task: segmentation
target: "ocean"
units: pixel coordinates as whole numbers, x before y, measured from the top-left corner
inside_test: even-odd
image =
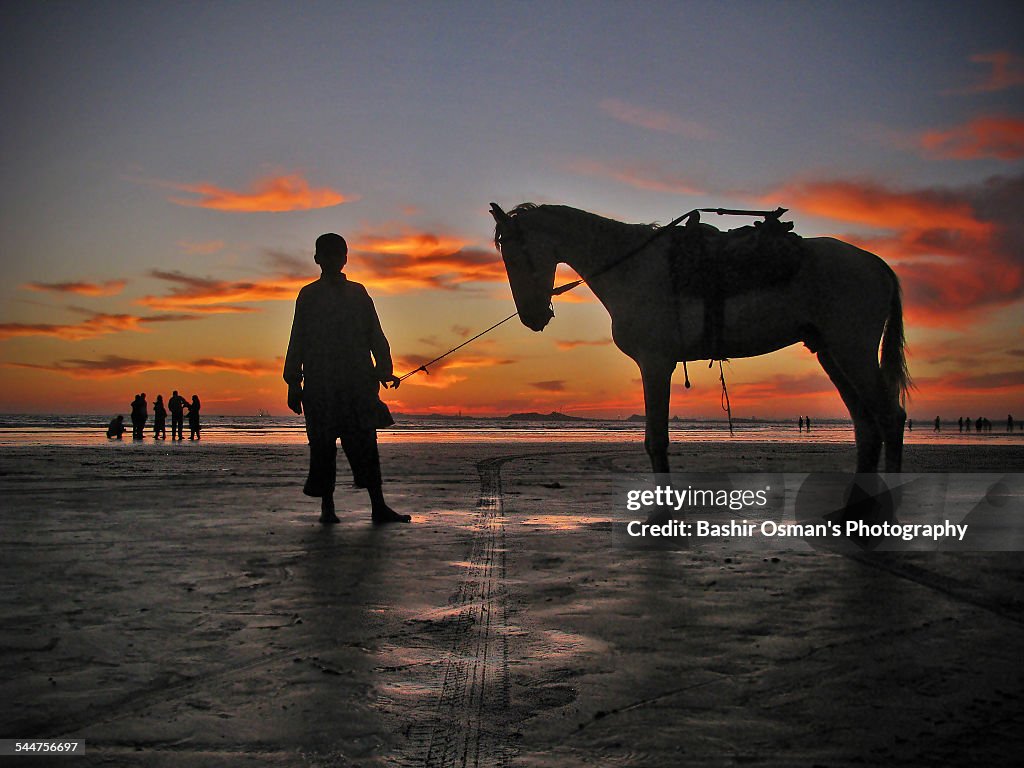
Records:
[[[556,440],[562,442],[602,442],[643,441],[643,422],[624,420],[595,420],[577,421],[463,417],[411,416],[396,414],[396,426],[378,431],[380,443],[411,442],[490,442],[504,440],[522,442]],[[734,420],[732,435],[727,420],[679,420],[669,423],[672,442],[732,441],[739,442],[801,442],[854,443],[853,424],[847,420],[815,420],[810,432],[799,430],[795,420],[780,421],[747,419]],[[114,447],[134,445],[129,432],[126,440],[116,441],[104,438],[110,415],[66,415],[0,414],[0,446],[57,445],[110,445]],[[302,416],[209,416],[203,415],[201,444],[306,444]],[[907,444],[987,444],[1024,445],[1024,432],[1005,433],[1005,423],[995,421],[991,433],[958,433],[955,423],[939,432],[934,431],[930,422],[919,422],[904,435]],[[142,444],[168,444],[153,440],[151,418]]]

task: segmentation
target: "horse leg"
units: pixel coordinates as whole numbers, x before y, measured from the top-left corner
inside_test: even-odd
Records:
[[[656,359],[639,363],[643,383],[645,403],[645,448],[651,462],[653,473],[669,473],[668,452],[668,427],[671,377],[676,365],[674,361]]]
[[[885,472],[893,473],[902,471],[902,458],[906,413],[899,401],[899,396],[895,395],[887,405],[887,411],[880,419],[884,433],[885,449]]]
[[[850,379],[828,351],[820,350],[817,356],[820,364],[836,387],[854,422],[855,438],[857,449],[857,473],[876,472],[883,441],[883,433],[877,420],[866,402]]]
[[[885,472],[901,472],[903,439],[906,414],[899,401],[899,393],[891,391],[885,382],[874,350],[858,353],[839,353],[829,348],[828,353],[857,393],[862,407],[870,416],[880,430],[885,447]],[[869,471],[877,471],[877,458]]]

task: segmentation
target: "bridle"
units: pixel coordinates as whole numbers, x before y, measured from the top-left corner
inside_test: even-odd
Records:
[[[504,249],[505,243],[514,243],[526,267],[535,280],[539,283],[541,276],[538,272],[537,263],[527,244],[519,224],[514,217],[506,213],[495,203],[491,203],[491,211],[497,223],[496,236],[496,244],[508,269],[508,258]],[[551,298],[571,289],[565,286],[552,289],[549,297],[548,308],[551,318],[555,315]],[[572,286],[578,285],[580,281]]]

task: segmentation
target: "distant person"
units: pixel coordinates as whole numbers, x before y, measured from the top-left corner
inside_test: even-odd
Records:
[[[118,414],[109,423],[106,433],[106,438],[121,440],[126,430],[124,423],[124,419],[122,415]]]
[[[168,408],[171,414],[172,428],[172,440],[176,439],[183,440],[183,429],[184,409],[187,403],[183,397],[179,395],[178,391],[174,390],[168,404]]]
[[[166,439],[166,434],[165,423],[167,412],[163,400],[162,395],[158,395],[155,400],[153,410],[154,418],[153,435],[154,439]]]
[[[144,430],[146,422],[148,418],[148,406],[144,392],[135,396],[131,406],[131,419],[133,427],[133,440],[140,440],[144,438]]]
[[[975,422],[975,432],[980,433],[983,431],[984,423],[983,417],[979,417]]]
[[[805,423],[806,431],[809,432],[811,431],[811,421],[809,416],[805,416]]]
[[[964,424],[964,430],[969,433],[971,430],[971,426],[972,422],[969,416],[963,420]]]
[[[804,427],[804,423],[802,415],[798,420],[798,431],[803,432]]]
[[[959,417],[961,418],[958,418],[958,430],[962,433],[964,429],[964,421],[963,417]]]
[[[936,416],[935,420],[934,421],[934,426],[933,431],[941,431],[941,420],[939,416]]]
[[[912,431],[913,429],[913,420],[908,418],[907,423],[907,427],[908,431]]]
[[[298,415],[304,412],[310,451],[310,469],[303,491],[307,495],[321,498],[321,524],[339,523],[334,504],[338,438],[351,467],[355,485],[367,489],[371,503],[371,517],[374,524],[409,522],[411,516],[397,513],[386,504],[383,493],[376,428],[394,423],[379,397],[380,384],[397,388],[400,382],[394,375],[389,343],[383,332],[372,300],[363,285],[349,280],[342,271],[347,262],[347,244],[341,236],[330,232],[316,239],[314,260],[322,270],[320,279],[301,288],[297,298],[283,375],[288,385],[288,407]]]
[[[197,440],[201,439],[200,434],[200,417],[201,403],[197,395],[193,395],[191,402],[185,405],[188,409],[188,418],[190,430],[190,440]]]

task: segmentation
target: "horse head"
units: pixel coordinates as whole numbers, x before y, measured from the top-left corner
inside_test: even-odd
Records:
[[[551,305],[556,263],[553,258],[541,258],[549,255],[542,235],[527,225],[530,211],[536,210],[536,206],[524,203],[506,214],[496,203],[491,203],[490,210],[496,222],[494,242],[503,259],[515,303],[521,322],[531,330],[542,331],[554,315]]]

